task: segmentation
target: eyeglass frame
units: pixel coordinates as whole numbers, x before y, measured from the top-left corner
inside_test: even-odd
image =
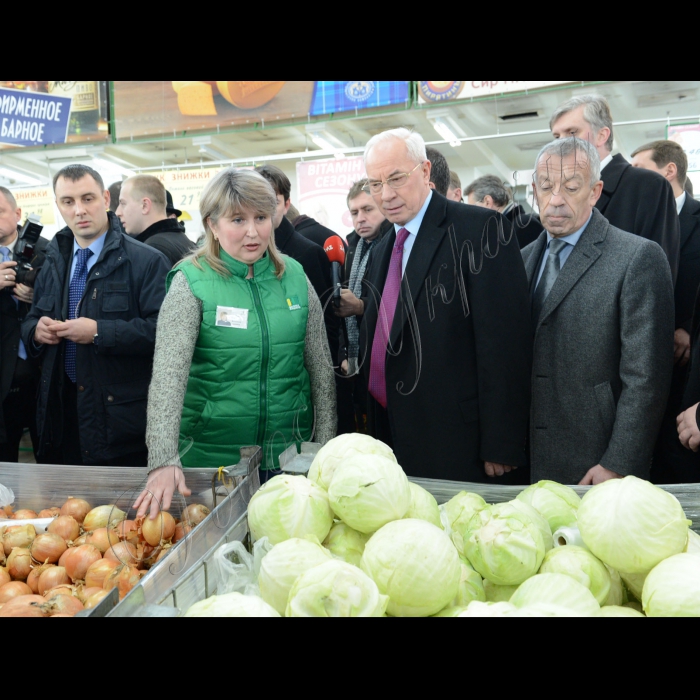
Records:
[[[410,172],[396,173],[390,177],[387,181],[380,181],[369,182],[363,190],[366,194],[373,195],[380,194],[383,190],[385,185],[389,186],[392,190],[400,189],[406,186],[411,175],[420,167],[424,165],[426,161],[422,161],[412,170]],[[392,186],[389,181],[393,178],[397,178],[402,176],[406,176],[406,182],[396,187]],[[376,192],[372,192],[372,187],[377,185],[381,187]]]

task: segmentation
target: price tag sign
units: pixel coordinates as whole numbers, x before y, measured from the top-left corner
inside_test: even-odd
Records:
[[[35,188],[15,190],[12,192],[17,202],[18,207],[22,209],[22,221],[30,214],[36,214],[40,217],[42,225],[48,225],[55,224],[54,199],[54,195],[50,187],[44,187],[42,188]]]

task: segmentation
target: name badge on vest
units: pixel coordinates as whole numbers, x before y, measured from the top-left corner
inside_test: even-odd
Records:
[[[299,310],[301,309],[299,298],[296,296],[292,296],[291,298],[287,298],[288,308],[289,306],[290,311]]]
[[[221,327],[225,327],[247,329],[248,325],[248,318],[249,310],[231,307],[227,307],[217,306],[216,317],[216,326]]]

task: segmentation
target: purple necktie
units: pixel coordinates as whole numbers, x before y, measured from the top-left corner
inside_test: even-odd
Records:
[[[401,228],[397,234],[379,309],[371,356],[369,386],[370,393],[382,407],[387,408],[386,374],[385,369],[387,347],[401,286],[403,250],[404,244],[410,233],[407,229]]]

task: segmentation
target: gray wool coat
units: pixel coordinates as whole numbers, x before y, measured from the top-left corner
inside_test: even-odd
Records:
[[[652,453],[667,399],[673,368],[674,303],[671,273],[664,251],[655,243],[613,227],[595,208],[592,219],[565,263],[543,307],[534,335],[530,437],[532,480],[548,479],[576,485],[597,464],[620,474],[648,478]],[[544,231],[536,241],[522,250],[531,296],[549,235]]]

